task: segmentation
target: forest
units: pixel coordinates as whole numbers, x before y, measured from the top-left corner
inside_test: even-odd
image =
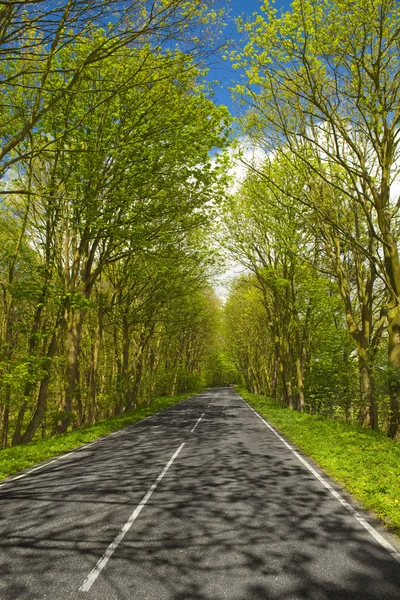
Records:
[[[211,40],[221,17],[207,2],[91,2],[76,0],[57,3],[13,3],[0,8],[1,24],[1,211],[0,215],[1,329],[0,404],[2,447],[26,443],[33,439],[125,412],[157,395],[170,395],[198,387],[206,350],[213,340],[216,300],[208,281],[216,256],[206,248],[216,208],[224,187],[224,155],[216,152],[226,147],[229,116],[225,108],[213,105],[202,72],[205,39]]]
[[[395,0],[294,0],[289,11],[279,11],[266,1],[258,14],[237,21],[234,39],[228,39],[229,7],[227,2],[187,0],[23,0],[0,4],[1,102],[0,123],[0,448],[70,431],[151,403],[152,399],[232,382],[273,399],[291,409],[354,422],[396,438],[400,437],[400,334],[399,183],[400,65],[399,42],[400,8]],[[216,102],[208,66],[219,54],[233,69],[232,94],[237,113]],[[233,265],[241,269],[223,300],[215,293],[216,280]]]
[[[249,150],[242,150],[242,159],[250,168],[239,189],[226,203],[229,227],[225,241],[233,256],[244,268],[243,277],[234,283],[226,308],[229,348],[249,390],[272,396],[290,408],[353,421],[397,438],[400,431],[400,304],[399,219],[400,61],[398,32],[400,8],[396,1],[332,2],[299,0],[292,3],[290,11],[279,14],[273,6],[264,4],[264,12],[239,26],[248,43],[242,51],[233,52],[232,59],[243,75],[236,89],[238,99],[246,109],[241,119]]]

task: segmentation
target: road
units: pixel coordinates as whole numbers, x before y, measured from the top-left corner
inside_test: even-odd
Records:
[[[233,390],[221,388],[207,391],[131,427],[74,452],[19,479],[12,480],[0,486],[0,600],[6,600],[293,600],[400,600],[400,564],[343,505]]]

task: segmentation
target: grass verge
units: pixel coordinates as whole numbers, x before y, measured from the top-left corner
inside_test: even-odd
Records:
[[[157,398],[152,401],[151,405],[138,408],[120,416],[111,418],[64,434],[59,434],[21,446],[10,447],[0,451],[0,480],[56,456],[84,445],[96,439],[135,423],[151,415],[180,402],[194,395],[196,391],[178,396]]]
[[[257,396],[241,388],[239,392],[245,400],[283,434],[309,456],[334,479],[345,487],[352,495],[377,516],[390,531],[400,537],[400,443],[388,439],[384,434],[364,429],[357,425],[313,415],[303,414],[287,409],[265,397]]]

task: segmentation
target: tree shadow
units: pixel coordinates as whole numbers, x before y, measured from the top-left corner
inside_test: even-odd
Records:
[[[0,600],[87,598],[91,600],[224,600],[400,600],[400,567],[310,473],[254,415],[231,389],[222,389],[209,409],[207,396],[176,406],[137,426],[126,434],[107,439],[45,469],[0,490],[1,566]],[[182,441],[186,441],[185,447],[88,594],[78,593],[79,587]],[[188,433],[203,411],[205,415],[193,433]]]

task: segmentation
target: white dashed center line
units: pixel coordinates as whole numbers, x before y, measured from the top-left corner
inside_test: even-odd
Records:
[[[203,417],[205,413],[203,413],[198,420],[191,430],[190,432],[192,433],[195,429]]]
[[[183,442],[175,452],[162,471],[133,512],[118,534],[113,541],[108,547],[103,555],[89,574],[79,589],[80,592],[88,592],[91,588],[122,540],[128,532],[144,507],[174,461],[184,447],[185,443]]]

